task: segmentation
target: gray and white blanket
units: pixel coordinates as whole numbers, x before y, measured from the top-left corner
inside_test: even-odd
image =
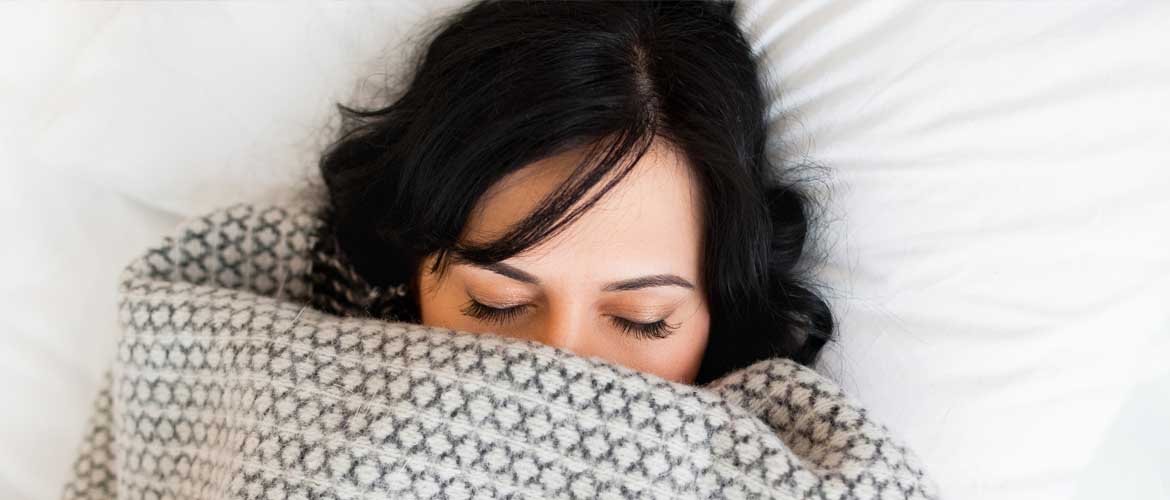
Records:
[[[487,334],[471,334],[409,323],[336,315],[312,308],[311,253],[321,221],[309,207],[236,205],[189,221],[126,268],[119,290],[121,340],[63,497],[68,498],[246,498],[251,499],[466,498],[672,498],[937,499],[937,490],[914,455],[834,384],[810,369],[783,359],[761,361],[702,387],[684,385],[538,343]]]

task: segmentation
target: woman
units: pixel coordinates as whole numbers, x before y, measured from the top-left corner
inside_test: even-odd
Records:
[[[735,19],[735,5],[721,2],[481,2],[469,5],[445,21],[422,54],[409,85],[387,106],[363,111],[343,106],[344,132],[321,158],[320,169],[329,195],[327,218],[336,237],[320,239],[319,254],[333,266],[318,266],[317,281],[333,282],[333,293],[317,297],[317,305],[328,311],[379,316],[472,332],[493,331],[599,357],[672,380],[700,385],[767,357],[786,357],[810,365],[833,333],[833,317],[825,301],[812,290],[798,268],[810,228],[809,201],[767,157],[767,96],[759,64]]]
[[[342,107],[350,125],[320,161],[329,204],[287,207],[241,204],[189,221],[126,268],[118,292],[124,334],[66,490],[65,498],[889,498],[938,498],[916,457],[829,381],[807,367],[832,333],[832,314],[795,271],[809,229],[805,199],[780,177],[766,158],[766,101],[755,62],[727,3],[512,3],[480,2],[460,11],[434,37],[404,94],[384,108],[362,111]],[[472,337],[452,331],[497,333],[521,339]],[[377,320],[388,317],[422,325]]]

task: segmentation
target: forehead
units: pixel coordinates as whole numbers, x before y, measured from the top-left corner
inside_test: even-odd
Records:
[[[701,240],[701,192],[689,163],[683,154],[667,142],[657,139],[624,179],[563,232],[508,260],[537,274],[554,278],[558,275],[585,272],[605,275],[599,279],[618,278],[645,272],[674,272],[692,278],[696,278]],[[501,179],[480,198],[468,221],[463,237],[468,241],[483,242],[497,238],[533,211],[544,197],[560,186],[583,157],[584,149],[576,149],[535,162]],[[597,193],[606,179],[600,182],[578,204]]]

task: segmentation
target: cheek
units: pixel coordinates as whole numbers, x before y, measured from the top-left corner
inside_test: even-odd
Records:
[[[642,340],[623,337],[613,331],[599,331],[597,340],[580,349],[580,354],[600,357],[614,363],[680,383],[690,384],[697,376],[709,337],[709,313],[705,304],[699,304],[689,316],[681,319],[680,329],[668,338],[659,340]],[[476,320],[465,315],[460,311],[467,300],[462,292],[450,285],[450,280],[438,284],[430,274],[424,274],[420,279],[419,301],[422,324],[436,327],[473,332],[482,329]],[[599,325],[599,329],[608,327]]]
[[[451,329],[459,329],[466,326],[462,320],[465,316],[458,312],[462,305],[457,297],[452,292],[451,286],[447,283],[438,283],[433,275],[425,271],[421,271],[419,281],[419,293],[418,297],[420,316],[420,322],[425,325]]]
[[[697,376],[709,338],[709,315],[705,305],[694,312],[684,323],[677,332],[667,339],[638,341],[637,348],[622,352],[611,353],[613,359],[624,359],[622,363],[637,370],[654,374],[666,379],[687,384],[692,383]]]

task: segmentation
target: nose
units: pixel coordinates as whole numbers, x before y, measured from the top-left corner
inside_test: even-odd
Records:
[[[582,307],[561,304],[551,306],[545,322],[536,337],[539,342],[583,355],[591,355],[589,337],[592,332],[592,326],[588,319],[588,315]]]

